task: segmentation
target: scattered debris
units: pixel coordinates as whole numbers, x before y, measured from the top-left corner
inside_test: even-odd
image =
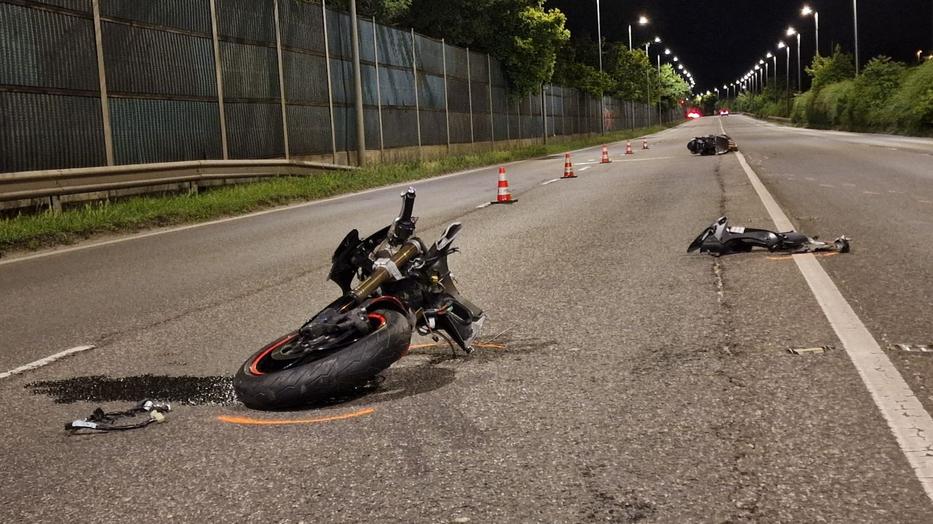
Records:
[[[695,155],[707,156],[714,155],[721,155],[738,150],[737,145],[731,137],[725,134],[720,135],[710,135],[706,137],[695,137],[687,145],[688,150]]]
[[[796,355],[813,354],[820,354],[824,353],[833,349],[833,346],[829,345],[825,345],[823,346],[803,348],[794,348],[788,349],[788,352]]]
[[[165,414],[171,411],[170,404],[157,403],[150,400],[144,400],[135,407],[125,411],[105,412],[101,408],[97,408],[88,418],[76,420],[65,424],[65,430],[73,434],[83,430],[99,432],[132,430],[141,428],[153,423],[161,423],[165,421]],[[145,420],[137,420],[136,415],[147,414]]]
[[[794,253],[811,253],[825,251],[848,253],[850,249],[850,239],[845,236],[840,236],[831,243],[827,243],[794,231],[779,233],[768,230],[728,226],[728,218],[723,216],[704,230],[688,247],[687,253],[697,251],[715,256],[740,252],[749,252],[755,247],[764,248],[772,252],[779,251]]]
[[[905,352],[922,353],[933,353],[933,345],[923,344],[894,344],[892,347],[893,349]]]

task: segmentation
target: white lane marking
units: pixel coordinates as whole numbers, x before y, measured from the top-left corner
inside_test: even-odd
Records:
[[[835,186],[831,184],[819,184],[820,187],[831,188],[835,188]]]
[[[639,159],[624,159],[619,162],[633,162],[650,161],[663,160],[672,158],[674,157],[666,156],[664,157],[645,158]]]
[[[805,177],[805,180],[813,182],[814,181],[816,181],[817,180],[813,177]]]
[[[856,184],[848,183],[843,183],[842,185],[846,187],[857,187]]]
[[[792,256],[825,315],[853,363],[880,412],[886,420],[900,447],[929,498],[933,501],[933,420],[868,330],[812,253]],[[781,231],[794,230],[793,225],[741,153],[737,153],[737,158],[776,226]]]
[[[560,178],[556,178],[551,180],[546,181],[541,184],[543,186],[550,185],[548,184],[554,183],[560,180]]]
[[[476,209],[482,209],[490,206],[491,204],[491,202],[487,202],[476,206]]]
[[[933,204],[933,202],[932,202],[928,200],[917,200],[921,203],[928,204]]]
[[[863,190],[863,194],[876,195],[881,195],[881,193],[877,192],[869,191],[865,190],[864,192]]]
[[[590,169],[591,166],[587,166],[579,169],[580,172],[586,171],[586,170]]]
[[[4,379],[9,377],[15,375],[44,366],[71,355],[96,348],[92,345],[85,345],[68,349],[45,358],[41,359],[6,372],[0,373],[0,379]]]

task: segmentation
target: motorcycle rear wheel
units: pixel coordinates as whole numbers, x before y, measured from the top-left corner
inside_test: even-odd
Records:
[[[236,395],[247,407],[260,410],[284,409],[326,401],[362,386],[401,357],[409,347],[411,336],[411,326],[403,314],[388,309],[370,313],[370,318],[378,319],[381,324],[370,333],[344,347],[311,357],[307,357],[296,363],[284,368],[272,360],[272,354],[284,345],[294,342],[299,335],[295,332],[279,338],[253,354],[240,368],[234,377],[233,384]]]

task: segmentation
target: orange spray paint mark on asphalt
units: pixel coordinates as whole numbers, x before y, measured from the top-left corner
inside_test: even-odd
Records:
[[[477,349],[492,349],[501,350],[506,349],[507,346],[503,344],[491,343],[476,343],[472,346]],[[412,350],[430,348],[434,348],[447,347],[446,343],[444,345],[436,343],[428,343],[424,344],[411,345],[408,349]]]
[[[217,420],[228,423],[244,425],[265,426],[299,425],[312,424],[343,420],[369,415],[376,411],[372,408],[365,408],[358,411],[339,415],[306,419],[259,419],[248,417],[229,416],[223,415],[217,417]]]

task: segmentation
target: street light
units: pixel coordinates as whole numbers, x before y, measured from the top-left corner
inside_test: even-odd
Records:
[[[859,55],[858,32],[857,2],[857,0],[853,0],[853,16],[854,26],[855,60],[856,75],[858,75],[860,66]]]
[[[768,58],[773,58],[774,76],[774,83],[777,83],[777,57],[772,52],[768,52],[766,56]]]
[[[798,91],[802,90],[802,67],[800,54],[801,52],[800,48],[801,46],[801,37],[800,33],[796,31],[792,26],[787,29],[786,35],[789,37],[796,35],[797,39],[797,53],[798,71],[797,80],[798,78],[797,87]]]
[[[633,47],[632,34],[632,24],[628,24],[629,47],[630,51]],[[639,16],[637,23],[642,26],[649,24],[649,20],[646,16],[642,15],[643,16]]]
[[[808,16],[813,15],[815,22],[815,42],[816,48],[815,54],[819,57],[819,12],[812,9],[809,5],[805,5],[801,11],[802,16]]]
[[[784,41],[780,41],[778,44],[778,49],[786,49],[786,78],[785,82],[786,94],[786,107],[788,114],[790,110],[789,104],[790,102],[789,82],[789,75],[790,53],[790,47],[786,45]]]

